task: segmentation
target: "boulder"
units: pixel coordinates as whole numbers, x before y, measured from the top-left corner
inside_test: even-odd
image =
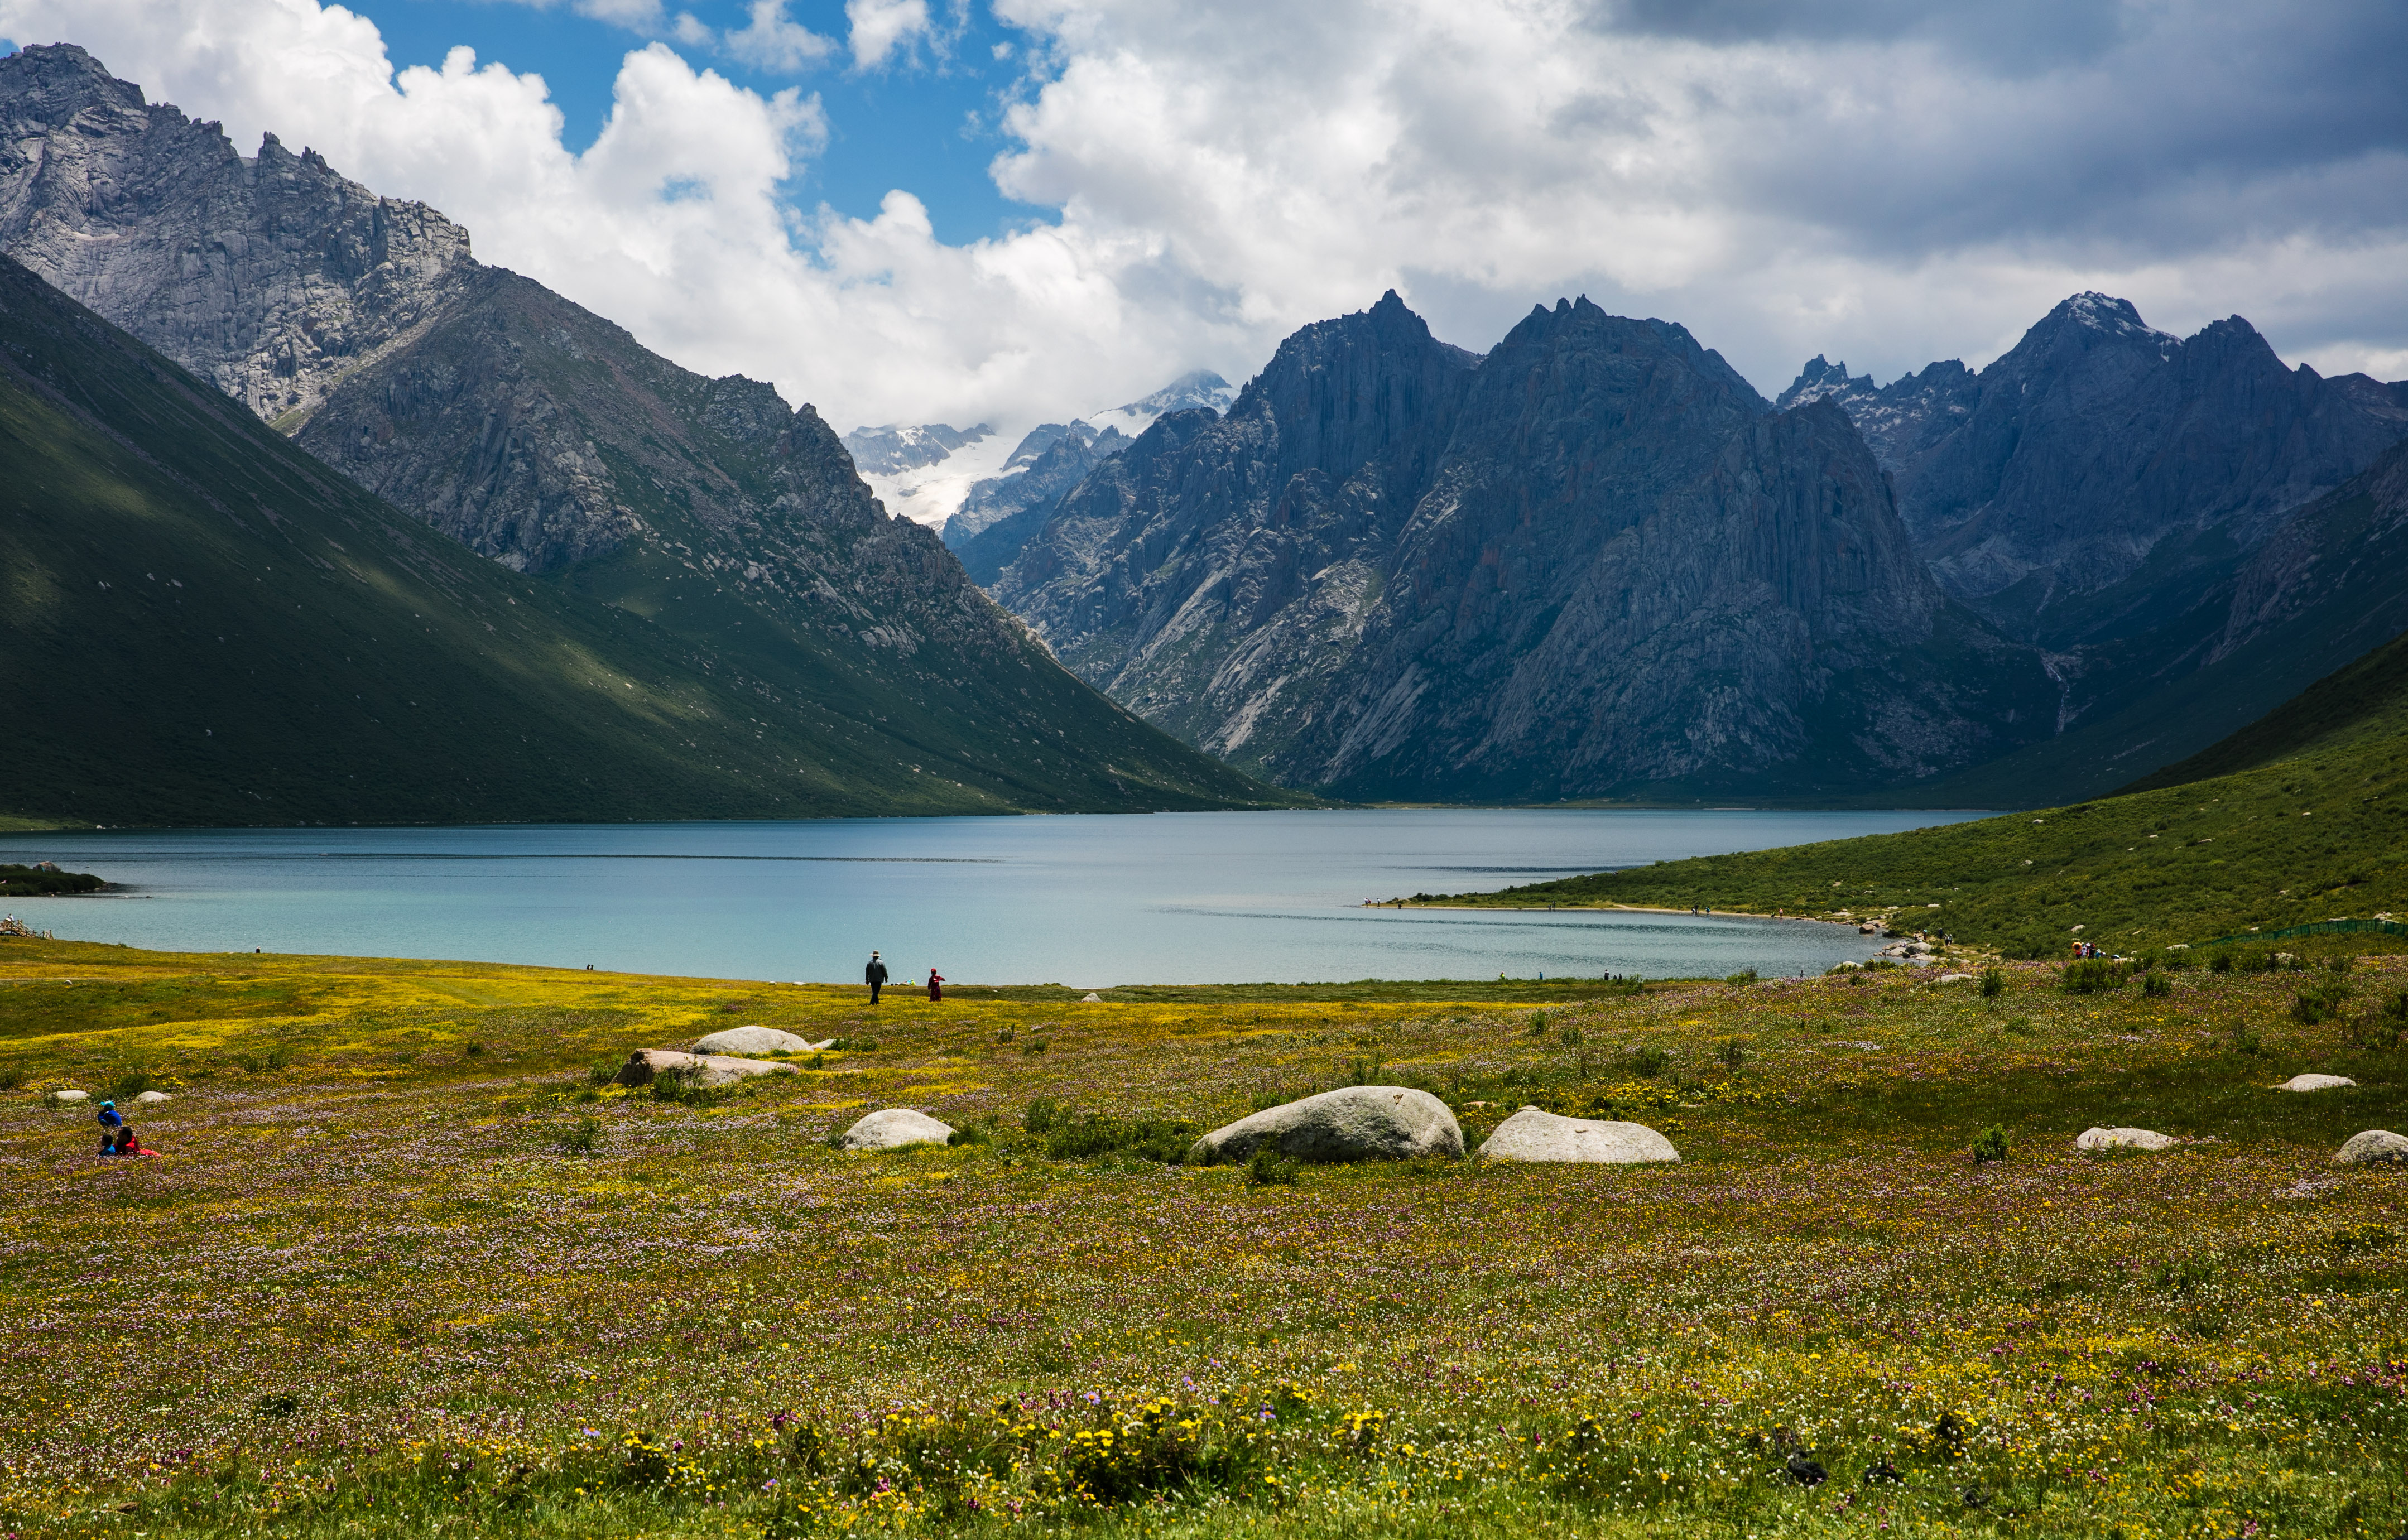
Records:
[[[1545,1162],[1621,1163],[1676,1162],[1681,1159],[1669,1140],[1656,1131],[1635,1122],[1584,1119],[1557,1116],[1526,1105],[1498,1126],[1477,1152],[1484,1159]]]
[[[946,1145],[954,1132],[953,1127],[916,1110],[906,1108],[889,1108],[869,1114],[854,1123],[838,1139],[838,1148],[849,1150],[881,1150],[924,1144]]]
[[[2408,1163],[2408,1137],[2384,1130],[2368,1130],[2356,1134],[2346,1141],[2335,1157],[2336,1163],[2355,1165],[2383,1163]]]
[[[1189,1161],[1201,1164],[1246,1161],[1258,1147],[1268,1146],[1285,1158],[1323,1162],[1435,1155],[1462,1156],[1464,1148],[1460,1127],[1443,1102],[1425,1091],[1395,1086],[1359,1086],[1326,1092],[1262,1111],[1203,1135],[1191,1149]]]
[[[152,1105],[163,1104],[172,1099],[168,1093],[157,1091],[146,1091],[135,1097],[134,1101],[140,1105]]]
[[[695,1045],[695,1051],[703,1054],[759,1055],[764,1054],[822,1051],[831,1046],[834,1038],[815,1044],[791,1033],[758,1025],[748,1025],[724,1030],[704,1036]]]
[[[79,1103],[89,1099],[89,1093],[79,1090],[61,1090],[50,1093],[52,1100],[64,1103]]]
[[[1090,992],[1082,997],[1082,1003],[1102,1003],[1101,996],[1095,992]]]
[[[2316,1074],[2300,1074],[2275,1089],[2298,1092],[2315,1091],[2323,1090],[2353,1087],[2358,1083],[2349,1077]]]
[[[1960,972],[1954,972],[1942,975],[1936,979],[1936,983],[1943,985],[1962,982],[1976,981],[1978,977],[1974,974]]]
[[[2125,1148],[2155,1151],[2171,1148],[2180,1141],[2172,1136],[2145,1129],[2091,1127],[2078,1136],[2074,1144],[2076,1151],[2090,1152]]]
[[[657,1049],[634,1050],[613,1082],[631,1087],[651,1084],[659,1075],[672,1071],[682,1072],[695,1083],[707,1088],[727,1085],[752,1077],[778,1073],[796,1073],[795,1066],[781,1062]]]

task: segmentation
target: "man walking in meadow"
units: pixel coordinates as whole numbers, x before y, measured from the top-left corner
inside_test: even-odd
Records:
[[[865,980],[869,989],[871,1005],[878,1003],[881,988],[888,979],[888,971],[881,960],[879,951],[873,950],[865,971]]]

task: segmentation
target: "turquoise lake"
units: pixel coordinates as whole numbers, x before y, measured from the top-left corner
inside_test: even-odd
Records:
[[[882,949],[896,980],[920,979],[931,966],[959,983],[1287,982],[1622,974],[1660,977],[1818,971],[1873,948],[1848,928],[1823,923],[1597,911],[1511,914],[1363,909],[1365,899],[1492,890],[1587,871],[1957,821],[1975,813],[1713,810],[1384,809],[1111,816],[334,830],[101,831],[0,836],[0,861],[52,860],[123,886],[124,895],[7,902],[19,918],[64,937],[163,948],[452,958],[708,977],[857,982],[869,950]]]

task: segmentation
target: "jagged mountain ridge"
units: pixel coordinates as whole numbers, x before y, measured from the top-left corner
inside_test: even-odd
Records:
[[[1781,398],[1784,404],[1827,394],[1849,413],[1897,482],[1900,514],[1940,583],[2016,635],[2062,649],[2129,633],[2134,605],[2100,599],[2171,551],[2189,565],[2200,558],[2184,549],[2213,528],[2233,554],[2253,549],[2286,514],[2354,476],[2408,432],[2408,388],[2350,375],[2326,380],[2306,365],[2288,369],[2247,321],[2232,316],[2183,339],[2148,327],[2128,301],[2088,292],[2066,299],[1978,375],[1944,361],[1879,389],[1815,357]]]
[[[476,263],[461,250],[408,324],[371,349],[327,353],[318,375],[295,440],[323,463],[503,565],[648,622],[685,666],[704,669],[796,726],[854,719],[893,752],[882,772],[899,810],[923,777],[1010,787],[1013,806],[1185,806],[1252,803],[1272,793],[1151,729],[1078,683],[972,584],[933,533],[882,512],[836,436],[810,406],[790,409],[771,386],[736,377],[710,380],[650,353],[623,330],[525,278]],[[18,131],[14,161],[0,164],[0,208],[41,213],[10,225],[40,256],[72,234],[87,248],[76,267],[105,316],[185,350],[169,356],[208,378],[251,367],[254,292],[271,291],[295,325],[379,292],[379,270],[338,293],[319,280],[326,253],[367,195],[312,156],[242,163],[212,125],[193,125],[171,107],[128,108],[141,97],[79,50],[58,47],[0,59],[0,117]],[[213,220],[238,230],[275,224],[278,245],[251,244],[242,284],[192,290],[156,263],[156,253],[206,238]],[[96,201],[79,210],[48,169],[70,163],[145,166],[141,193],[93,178]],[[170,314],[185,302],[217,307],[209,323]]]
[[[1078,672],[1153,720],[1274,778],[1356,796],[1580,797],[1675,787],[1802,793],[1934,775],[2044,734],[2056,694],[2032,653],[2005,645],[1938,592],[1914,560],[1878,466],[1843,414],[1828,405],[1781,414],[1679,326],[1610,317],[1584,300],[1536,310],[1484,358],[1440,343],[1392,292],[1369,311],[1299,330],[1224,415],[1171,413],[1076,488],[994,588]]]
[[[1054,513],[1061,496],[1081,482],[1097,464],[1121,453],[1132,441],[1109,425],[1098,434],[1082,421],[1063,425],[1015,475],[979,483],[964,505],[944,525],[943,537],[975,582],[991,585]]]
[[[214,122],[194,122],[172,106],[148,104],[139,87],[114,78],[80,47],[30,47],[0,63],[0,248],[64,292],[132,332],[281,427],[302,421],[348,372],[395,344],[455,293],[474,265],[467,233],[423,204],[380,197],[336,174],[313,150],[295,156],[269,134],[253,160],[240,157]]]

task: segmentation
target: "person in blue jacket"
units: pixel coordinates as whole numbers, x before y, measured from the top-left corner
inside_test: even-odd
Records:
[[[102,1131],[99,1153],[105,1156],[114,1154],[117,1131],[123,1126],[123,1119],[117,1110],[113,1100],[103,1100],[95,1116]]]

